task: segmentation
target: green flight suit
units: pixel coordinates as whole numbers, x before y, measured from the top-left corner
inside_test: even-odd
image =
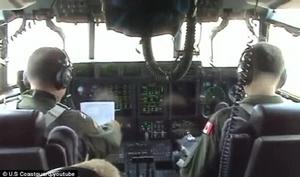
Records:
[[[213,114],[209,120],[210,123],[212,123],[213,127],[212,133],[208,134],[203,134],[201,137],[197,138],[197,142],[195,151],[188,157],[182,166],[180,170],[180,175],[183,177],[217,177],[218,175],[219,162],[220,152],[220,144],[219,144],[222,134],[222,129],[225,122],[230,116],[231,108],[225,108]],[[247,97],[240,103],[241,107],[246,107],[251,108],[257,104],[278,103],[283,103],[281,97],[275,96],[258,95],[256,96],[251,96]]]
[[[90,158],[102,158],[104,157],[113,151],[115,151],[120,147],[121,139],[121,133],[119,124],[116,122],[111,123],[100,126],[95,123],[92,118],[79,111],[75,110],[67,109],[55,121],[51,123],[47,129],[50,130],[56,126],[67,126],[73,129],[77,134],[83,143],[88,153]],[[45,113],[52,108],[57,104],[55,96],[47,92],[38,90],[29,90],[22,94],[22,98],[17,104],[17,109],[34,109]],[[81,160],[86,157],[79,158]]]

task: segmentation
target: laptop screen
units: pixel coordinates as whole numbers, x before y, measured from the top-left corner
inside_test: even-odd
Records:
[[[115,103],[112,101],[90,101],[88,102],[81,102],[80,104],[80,108],[82,112],[86,114],[92,118],[100,125],[111,122],[111,121],[115,120]]]

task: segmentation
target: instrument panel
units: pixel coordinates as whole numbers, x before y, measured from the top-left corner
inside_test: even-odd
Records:
[[[188,132],[195,136],[200,136],[202,128],[206,122],[209,115],[213,113],[220,102],[225,102],[231,104],[230,98],[228,94],[230,89],[236,81],[236,75],[235,68],[210,68],[202,67],[200,62],[194,61],[187,75],[181,80],[174,82],[159,81],[154,79],[147,69],[144,62],[96,63],[82,63],[74,64],[74,77],[70,89],[75,107],[76,109],[80,109],[80,102],[93,100],[102,101],[115,101],[115,118],[122,124],[123,138],[123,144],[119,153],[110,155],[108,159],[118,166],[125,176],[133,177],[143,175],[165,176],[165,177],[178,175],[173,164],[172,152],[175,147],[174,142],[178,139],[184,137]],[[161,65],[169,65],[169,62],[162,62]]]

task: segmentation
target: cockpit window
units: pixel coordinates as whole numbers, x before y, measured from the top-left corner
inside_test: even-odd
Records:
[[[282,50],[283,56],[285,60],[285,64],[287,72],[287,80],[285,84],[282,89],[292,93],[293,94],[300,96],[299,72],[300,60],[299,43],[300,45],[300,37],[296,37],[291,34],[284,29],[282,28],[276,27],[273,25],[271,25],[269,31],[269,42],[277,46]]]
[[[102,61],[106,62],[113,61],[144,61],[144,57],[142,52],[142,48],[140,42],[141,38],[135,37],[130,37],[120,33],[111,30],[107,30],[105,24],[101,24],[96,26],[95,35],[95,61]],[[152,39],[153,47],[154,52],[158,60],[173,60],[173,37],[170,35],[163,35],[161,36],[157,36]]]
[[[15,84],[18,70],[24,70],[27,63],[27,59],[34,50],[40,47],[46,46],[50,46],[62,48],[63,44],[62,39],[54,32],[47,27],[45,21],[37,21],[34,26],[30,20],[32,28],[28,29],[8,44],[8,81],[10,85]],[[115,61],[127,62],[134,61],[144,61],[144,57],[142,51],[142,47],[140,44],[140,38],[126,36],[116,32],[107,30],[105,24],[98,24],[95,29],[95,59],[92,61],[100,61],[104,62]],[[244,20],[231,20],[226,28],[217,34],[214,40],[213,54],[213,65],[217,67],[232,66],[237,66],[241,53],[246,47],[247,42],[253,39],[253,36],[248,29]],[[89,61],[89,26],[87,24],[54,23],[63,29],[66,37],[66,50],[70,57],[72,62],[84,62]],[[193,60],[201,60],[204,66],[211,66],[211,45],[210,36],[213,29],[220,24],[221,18],[218,22],[204,23],[197,25],[195,46],[195,51],[199,51],[200,55],[194,56]],[[168,61],[175,60],[174,55],[174,37],[170,35],[156,36],[152,40],[154,55],[157,61]],[[22,22],[20,18],[8,24],[8,35],[11,36],[18,30]],[[185,23],[182,28],[182,41],[181,48],[183,50],[185,34]],[[257,33],[258,24],[253,28]]]
[[[22,19],[16,19],[8,24],[8,35],[9,37],[7,65],[8,65],[8,84],[12,85],[16,84],[17,78],[17,71],[24,70],[27,64],[27,61],[32,52],[38,48],[47,46],[54,47],[63,48],[63,44],[62,40],[57,33],[53,32],[50,28],[47,27],[45,21],[36,21],[34,25],[32,21],[29,21],[31,28],[28,28],[16,37],[17,38],[13,37],[13,42],[10,37],[14,35],[19,28],[22,23]],[[75,61],[84,58],[88,58],[88,24],[77,24],[59,23],[58,26],[62,28],[65,32],[66,36],[66,50],[68,53],[70,58]]]
[[[142,47],[140,43],[140,38],[136,37],[129,37],[119,33],[109,30],[107,30],[105,24],[100,24],[96,26],[95,35],[95,61],[102,61],[106,62],[111,61],[144,61],[144,57],[142,51]],[[246,47],[247,42],[248,42],[254,38],[248,29],[244,20],[232,20],[227,27],[216,36],[214,40],[214,65],[218,67],[231,66],[237,66],[241,53]],[[204,23],[202,25],[197,24],[195,41],[196,40],[194,47],[195,51],[199,51],[199,55],[194,56],[193,60],[201,60],[204,66],[211,66],[211,45],[210,38],[211,32],[221,21],[220,19],[218,22]],[[174,37],[170,35],[164,35],[158,36],[152,38],[153,53],[157,61],[170,61],[175,60],[174,55]],[[181,29],[182,34],[181,45],[180,50],[183,50],[186,26],[184,23]],[[74,62],[88,61],[88,58],[82,58]],[[258,32],[258,24],[254,28],[256,35]]]
[[[200,55],[198,58],[202,61],[204,66],[211,66],[211,58],[213,58],[213,65],[217,67],[228,67],[237,66],[242,52],[247,47],[247,43],[251,41],[256,42],[257,38],[251,33],[247,27],[245,20],[230,20],[227,27],[216,35],[213,41],[213,57],[211,57],[211,42],[210,40],[211,32],[214,28],[220,24],[221,20],[217,21],[219,22],[203,23],[202,30],[202,35],[200,43]],[[257,22],[253,21],[252,23],[255,34],[258,35],[258,26]]]
[[[115,32],[111,30],[107,30],[105,24],[99,24],[95,29],[95,60],[100,61],[124,61],[128,60],[137,61],[143,61],[143,58],[139,44],[140,39],[139,38],[131,37],[126,36],[120,33]]]
[[[300,28],[300,19],[296,17],[299,17],[300,13],[299,9],[277,9],[275,10],[269,11],[268,16],[267,18],[272,21],[275,21],[279,23],[283,23],[293,27]]]
[[[8,84],[12,85],[16,84],[17,78],[17,70],[24,70],[27,64],[27,61],[31,53],[36,49],[43,46],[51,46],[62,47],[63,43],[56,33],[52,32],[49,28],[46,27],[46,23],[44,22],[37,21],[35,25],[31,24],[31,29],[27,29],[20,34],[19,33],[15,39],[14,37],[12,42],[10,35],[12,37],[19,28],[22,23],[22,19],[18,19],[8,24],[8,35],[9,37],[7,61],[8,69]]]

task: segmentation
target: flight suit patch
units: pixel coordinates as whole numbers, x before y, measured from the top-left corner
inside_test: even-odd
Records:
[[[203,130],[202,129],[202,133],[203,133],[207,135],[211,135],[213,132],[214,128],[214,124],[212,122],[208,121],[205,126]]]

